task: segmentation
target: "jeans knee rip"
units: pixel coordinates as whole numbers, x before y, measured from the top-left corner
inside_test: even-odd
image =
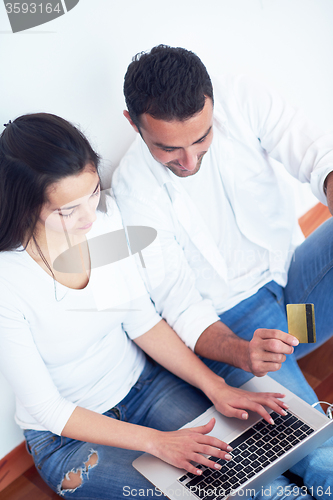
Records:
[[[89,479],[89,470],[98,465],[98,454],[96,450],[91,449],[88,458],[86,462],[84,462],[83,467],[77,468],[78,469],[73,469],[65,474],[63,479],[59,485],[58,484],[57,491],[58,495],[63,496],[67,493],[72,493],[74,492],[83,485],[84,479]],[[63,487],[63,483],[66,481],[69,481],[68,487]],[[75,488],[69,487],[72,486],[70,482],[75,482]],[[80,481],[78,485],[76,481]],[[80,476],[78,477],[72,477],[74,476]]]

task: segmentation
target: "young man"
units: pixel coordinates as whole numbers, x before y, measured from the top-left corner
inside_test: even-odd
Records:
[[[278,170],[284,167],[302,182],[310,182],[315,195],[333,211],[333,139],[313,126],[295,109],[287,104],[275,93],[245,77],[225,77],[214,81],[214,91],[206,68],[196,55],[184,49],[158,46],[149,53],[137,56],[130,65],[125,76],[124,92],[128,109],[124,114],[139,136],[123,159],[113,179],[114,191],[126,225],[149,225],[158,231],[158,241],[143,253],[146,269],[147,284],[156,308],[185,342],[231,385],[239,386],[253,374],[259,376],[268,373],[311,404],[316,398],[299,370],[296,359],[311,351],[311,344],[297,345],[298,341],[287,333],[285,303],[314,303],[320,344],[332,335],[333,225],[331,219],[303,243],[293,208],[293,194],[280,178]],[[301,476],[306,486],[321,487],[332,485],[333,449],[333,439],[291,469]]]

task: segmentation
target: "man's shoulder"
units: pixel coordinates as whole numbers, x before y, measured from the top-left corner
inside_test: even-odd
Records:
[[[264,88],[271,88],[265,82],[249,74],[243,73],[237,74],[226,74],[212,75],[212,82],[214,90],[214,97],[223,99],[225,97],[239,94],[240,93],[247,92],[251,93],[254,91],[260,91]]]
[[[247,79],[246,75],[241,74],[237,75],[231,74],[216,74],[211,76],[213,86],[214,94],[214,100],[220,101],[221,100],[227,102],[234,94],[240,82],[246,81]]]

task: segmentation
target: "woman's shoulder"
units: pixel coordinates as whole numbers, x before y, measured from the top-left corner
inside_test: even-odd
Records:
[[[6,288],[13,286],[16,287],[16,286],[23,287],[26,281],[31,282],[34,278],[34,271],[33,266],[31,266],[23,247],[16,250],[0,252],[0,288],[4,291],[4,284]]]
[[[0,252],[0,266],[1,272],[5,272],[8,268],[12,269],[23,264],[21,263],[25,260],[24,255],[25,251],[24,251],[23,247],[17,248],[19,249],[8,251],[4,251]]]

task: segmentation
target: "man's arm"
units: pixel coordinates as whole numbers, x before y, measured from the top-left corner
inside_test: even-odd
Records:
[[[277,371],[281,368],[281,364],[285,361],[287,354],[291,354],[294,350],[293,346],[298,345],[298,340],[294,337],[286,333],[279,330],[265,329],[257,329],[254,333],[252,340],[249,342],[241,339],[236,335],[222,322],[218,321],[207,328],[201,335],[195,345],[195,352],[204,357],[226,363],[252,373],[256,376],[263,376],[269,372]]]
[[[263,84],[243,75],[235,79],[233,90],[241,112],[244,118],[250,126],[255,136],[260,139],[260,144],[269,156],[280,162],[291,175],[302,182],[310,183],[312,191],[321,202],[325,203],[325,196],[323,190],[324,179],[332,171],[333,159],[333,133],[327,133],[313,123],[298,109],[292,106],[283,99],[279,93]],[[327,199],[331,213],[333,209],[331,197]]]
[[[325,195],[326,193],[328,207],[332,215],[333,215],[333,172],[332,172],[326,177],[325,181],[324,186]]]
[[[162,264],[153,244],[142,252],[146,267],[142,275],[157,310],[160,314],[178,334],[186,345],[194,349],[197,354],[241,368],[261,377],[268,372],[278,370],[285,359],[285,355],[292,352],[290,336],[280,331],[283,340],[274,339],[275,330],[260,330],[256,332],[252,341],[248,342],[239,338],[227,326],[220,322],[211,302],[202,298],[195,286],[195,276],[187,261],[180,235],[175,238],[176,230],[172,223],[171,209],[163,197],[163,190],[155,187],[148,175],[143,177],[145,184],[140,183],[141,178],[135,178],[135,190],[128,190],[129,178],[134,183],[133,178],[136,174],[135,170],[129,173],[116,171],[113,181],[114,191],[125,225],[144,225],[153,227],[158,231],[160,245],[163,255]],[[153,282],[148,278],[163,274],[162,266],[165,272],[162,282],[154,286]],[[156,195],[155,189],[160,189]]]

